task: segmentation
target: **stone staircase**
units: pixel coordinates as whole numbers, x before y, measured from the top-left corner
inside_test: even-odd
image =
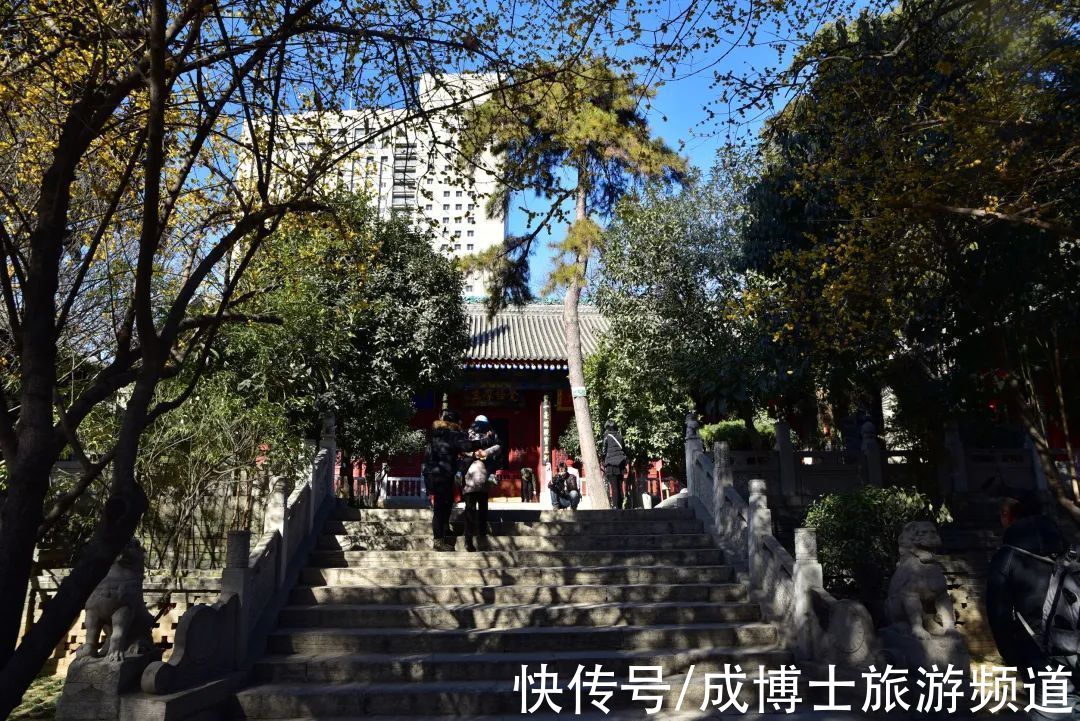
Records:
[[[994,662],[1000,662],[986,616],[985,592],[986,574],[990,559],[1001,543],[1002,534],[999,515],[1000,505],[996,500],[975,497],[953,504],[954,520],[939,529],[943,544],[938,559],[944,569],[956,613],[957,625],[974,659]]]
[[[688,509],[561,512],[493,509],[489,515],[492,533],[485,552],[432,552],[429,510],[340,510],[328,524],[254,670],[254,684],[236,694],[233,713],[235,719],[292,719],[521,717],[522,694],[514,686],[524,664],[532,675],[543,665],[559,674],[559,687],[566,689],[579,665],[609,671],[620,685],[627,680],[630,666],[663,666],[663,718],[673,718],[681,694],[683,712],[698,712],[704,692],[703,674],[723,672],[726,664],[739,664],[747,675],[744,698],[748,700],[759,665],[775,667],[791,658],[777,647],[777,629],[761,620],[760,607],[747,601],[747,590]],[[631,690],[616,689],[608,704],[616,718],[641,718],[651,704],[633,700]],[[575,712],[574,691],[552,696],[566,714]],[[598,712],[582,692],[582,712]]]

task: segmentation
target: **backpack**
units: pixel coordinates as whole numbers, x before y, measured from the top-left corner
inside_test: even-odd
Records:
[[[1009,549],[1053,566],[1037,630],[1030,625],[1019,613],[1016,617],[1041,650],[1048,656],[1075,670],[1080,667],[1077,660],[1080,655],[1080,547],[1072,547],[1065,553],[1055,557],[1045,557],[1015,546],[1007,545]]]

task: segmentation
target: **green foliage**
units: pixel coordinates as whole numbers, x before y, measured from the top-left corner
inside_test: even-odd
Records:
[[[750,268],[743,310],[771,330],[777,347],[802,360],[813,380],[835,399],[867,387],[889,385],[897,394],[899,423],[924,447],[933,448],[944,418],[985,413],[992,399],[1008,399],[1012,415],[1023,417],[1036,435],[1065,420],[1065,403],[1057,403],[1061,418],[1051,419],[1039,404],[1036,376],[1051,372],[1059,381],[1076,373],[1067,353],[1055,369],[1056,350],[1074,346],[1080,336],[1076,275],[1080,267],[1076,210],[1080,205],[1080,166],[1075,162],[1077,82],[1080,72],[1074,9],[1040,0],[977,4],[906,4],[889,13],[864,12],[853,21],[829,25],[798,54],[789,75],[805,79],[804,90],[769,121],[763,136],[763,170],[749,191],[744,251]]]
[[[912,521],[931,521],[939,523],[951,520],[946,507],[935,509],[925,495],[910,489],[865,486],[853,492],[829,494],[817,499],[808,507],[803,525],[817,529],[819,559],[823,565],[826,589],[839,596],[859,599],[872,609],[877,608],[883,600],[888,581],[895,567],[898,556],[897,540],[905,524]]]
[[[64,677],[47,675],[36,678],[24,694],[22,703],[13,711],[10,717],[11,721],[24,721],[48,719],[54,718],[56,704],[63,689]]]
[[[632,345],[617,344],[618,335],[613,332],[601,339],[597,352],[586,361],[585,372],[593,414],[598,423],[614,420],[621,431],[628,456],[632,462],[638,463],[653,459],[662,459],[668,464],[679,461],[684,455],[682,439],[685,415],[691,406],[690,397],[676,393],[656,375],[656,367]]]
[[[419,441],[409,427],[416,393],[448,384],[460,367],[460,356],[467,342],[460,274],[405,217],[382,219],[360,197],[339,197],[332,213],[283,223],[249,267],[238,292],[245,300],[233,311],[264,322],[233,323],[223,328],[219,351],[187,401],[144,433],[137,466],[139,481],[153,500],[139,529],[152,568],[213,566],[220,559],[226,530],[237,527],[258,530],[259,512],[245,500],[253,494],[264,497],[266,471],[294,478],[301,457],[299,441],[317,434],[322,412],[336,413],[339,445],[353,457],[375,462],[397,451],[416,451]],[[93,485],[74,514],[47,539],[50,546],[75,549],[88,537],[106,483]],[[104,408],[84,421],[82,434],[89,453],[98,451],[98,438],[109,439],[115,433],[116,417]],[[178,396],[191,380],[190,373],[161,382],[157,395],[162,400]],[[75,482],[62,478],[51,492],[60,494]]]
[[[749,450],[772,449],[775,445],[776,439],[775,430],[773,424],[763,421],[755,421],[755,433],[751,432],[743,420],[727,420],[716,423],[703,425],[699,432],[707,450],[711,448],[713,443],[727,441],[731,450]]]
[[[680,439],[686,411],[694,409],[716,414],[752,417],[783,402],[787,396],[804,392],[803,375],[788,374],[794,361],[777,353],[760,321],[737,312],[745,280],[741,232],[746,211],[744,193],[753,175],[752,158],[731,149],[722,153],[709,177],[691,177],[678,192],[656,183],[621,202],[602,242],[601,263],[594,287],[595,300],[611,324],[598,354],[588,366],[592,396],[603,417],[615,417],[625,430],[627,443],[637,452],[678,460],[682,455]]]
[[[576,422],[571,421],[566,428],[557,441],[557,445],[571,457],[575,458],[579,458],[581,453],[581,449],[577,426]]]
[[[233,336],[231,363],[249,369],[243,390],[254,398],[269,397],[282,403],[298,428],[315,429],[321,412],[336,413],[339,445],[354,457],[374,462],[411,445],[408,423],[413,413],[412,396],[449,385],[459,370],[467,339],[461,275],[447,258],[434,249],[429,235],[415,228],[409,217],[400,214],[384,220],[361,197],[339,197],[334,214],[311,222],[287,223],[268,243],[249,276],[264,282],[276,279],[255,304],[260,311],[282,317],[283,324],[269,331],[241,330]]]
[[[543,62],[519,70],[523,77],[544,75],[551,81],[532,85],[510,82],[465,115],[460,162],[463,169],[482,163],[490,151],[497,159],[496,176],[502,180],[498,190],[489,200],[488,212],[499,217],[510,209],[511,193],[527,189],[548,201],[550,207],[540,212],[523,207],[530,229],[524,236],[508,239],[504,252],[488,261],[493,263],[491,297],[493,306],[529,296],[520,283],[528,281],[527,260],[539,233],[559,221],[574,221],[565,238],[553,246],[558,256],[547,287],[551,289],[584,282],[586,264],[601,242],[601,230],[589,215],[610,216],[621,196],[645,179],[674,181],[685,172],[686,162],[658,138],[653,138],[641,103],[654,96],[655,90],[628,72],[620,72],[603,59],[576,56],[564,62]],[[568,211],[569,201],[577,201],[574,215]]]
[[[300,445],[303,430],[291,425],[281,403],[251,396],[241,390],[246,379],[232,369],[224,369],[202,380],[193,395],[170,415],[144,432],[137,467],[140,482],[154,502],[149,505],[138,532],[147,553],[147,567],[177,572],[181,568],[218,568],[223,560],[226,531],[236,528],[249,529],[258,534],[261,530],[259,510],[246,502],[253,495],[265,498],[267,473],[295,477],[304,459]],[[186,380],[165,381],[158,390],[165,397],[175,395]]]

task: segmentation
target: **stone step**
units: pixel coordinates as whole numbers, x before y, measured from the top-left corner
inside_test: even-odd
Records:
[[[982,529],[954,528],[946,527],[939,530],[944,552],[953,552],[963,550],[977,550],[992,551],[1001,545],[1001,534],[995,531]]]
[[[619,676],[627,676],[631,665],[662,666],[666,674],[683,673],[694,663],[696,673],[723,671],[725,664],[736,664],[751,674],[760,666],[772,668],[791,662],[790,653],[767,647],[745,647],[731,649],[725,648],[597,651],[591,650],[553,655],[549,652],[484,654],[417,654],[395,655],[362,653],[342,654],[266,656],[257,663],[254,669],[256,681],[262,683],[374,683],[474,681],[513,681],[523,664],[534,670],[545,662],[549,671],[571,679],[579,665],[591,670],[598,666]]]
[[[489,507],[489,522],[518,522],[575,521],[585,522],[650,521],[691,520],[696,517],[691,509],[679,508],[616,510],[594,510],[562,511],[501,508],[494,504]],[[337,520],[370,521],[426,521],[430,523],[431,509],[358,509],[340,506],[333,517]],[[455,515],[460,515],[462,509],[455,509]]]
[[[545,603],[553,604],[623,602],[726,602],[745,601],[748,595],[746,585],[738,583],[688,583],[673,585],[547,585],[425,586],[330,586],[298,587],[290,594],[290,605],[383,603],[390,604],[413,604],[422,603],[445,604],[479,603],[496,604]]]
[[[698,549],[634,550],[484,551],[480,552],[452,551],[441,552],[425,551],[314,551],[309,555],[308,566],[319,568],[375,568],[386,569],[399,568],[416,569],[426,566],[468,569],[477,568],[488,569],[534,567],[556,567],[573,568],[593,566],[652,566],[656,565],[689,566],[717,565],[723,562],[723,553],[717,548]]]
[[[706,534],[689,533],[660,535],[644,534],[618,535],[603,535],[581,534],[560,536],[506,535],[487,536],[484,547],[489,550],[508,551],[525,551],[647,549],[656,550],[710,548],[715,547],[712,538]],[[429,529],[425,535],[390,535],[363,532],[320,536],[318,550],[389,550],[432,551],[432,541]],[[456,550],[464,550],[464,539],[459,536],[454,539]]]
[[[499,521],[489,516],[489,526],[493,534],[502,536],[517,535],[543,536],[610,535],[624,536],[638,534],[656,535],[669,534],[702,533],[703,525],[699,520],[688,518],[669,520],[660,519],[622,520],[610,521],[581,517],[579,512],[554,521]],[[429,517],[421,520],[329,520],[324,528],[325,532],[332,534],[344,534],[413,535],[431,538],[431,523]],[[463,534],[463,524],[458,516],[451,524],[451,530],[457,535]]]
[[[300,584],[307,586],[375,586],[460,585],[465,586],[520,585],[537,586],[605,584],[616,585],[700,583],[718,583],[731,581],[734,577],[733,567],[725,565],[715,565],[691,567],[655,566],[625,566],[567,567],[542,567],[520,568],[507,567],[477,568],[422,567],[414,568],[304,568],[301,573]]]
[[[268,719],[386,715],[429,718],[440,716],[459,718],[481,715],[514,714],[519,718],[530,716],[522,713],[522,693],[514,690],[513,680],[406,683],[261,684],[237,693],[237,716],[243,719]],[[662,696],[661,712],[648,718],[668,719],[673,711],[698,712],[705,701],[705,685],[697,675],[692,676],[672,675],[663,678],[666,689],[643,692],[649,696]],[[610,709],[619,709],[647,719],[646,712],[655,702],[635,698],[631,689],[623,688],[626,677],[610,677],[617,685],[606,705]],[[571,679],[563,677],[558,680],[562,693],[551,695],[563,716],[575,716],[575,692],[565,688]],[[754,703],[756,689],[748,678],[739,695],[744,702]],[[582,711],[593,710],[588,692],[582,691]],[[529,694],[528,704],[535,703],[535,695]]]
[[[403,628],[454,629],[469,628],[488,629],[530,626],[571,626],[582,628],[601,626],[642,626],[658,624],[670,625],[756,621],[761,618],[760,607],[749,603],[613,603],[554,605],[547,604],[501,605],[475,604],[450,606],[432,605],[322,605],[285,607],[279,615],[279,624],[284,627],[297,628],[335,627],[340,628]]]
[[[727,623],[641,626],[620,626],[593,628],[584,633],[579,629],[561,626],[479,630],[471,629],[366,629],[347,628],[279,629],[270,635],[267,651],[272,654],[316,654],[358,652],[399,654],[404,653],[495,653],[548,651],[554,653],[589,650],[726,647],[774,645],[777,640],[776,630],[771,624],[751,623]]]

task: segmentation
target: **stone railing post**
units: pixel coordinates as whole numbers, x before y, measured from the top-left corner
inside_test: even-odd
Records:
[[[321,496],[333,496],[333,482],[334,470],[337,466],[336,427],[336,417],[332,414],[327,414],[323,417],[321,434],[319,442],[319,448],[326,451],[326,461],[329,472],[323,469],[319,483],[326,486],[312,489],[317,502],[313,504],[313,508],[321,507]]]
[[[723,508],[726,502],[726,488],[733,486],[732,459],[728,442],[714,442],[713,448],[714,456],[714,482],[713,486],[714,500],[714,514],[719,522],[723,512]]]
[[[766,481],[762,479],[752,479],[749,484],[748,519],[748,557],[751,589],[760,590],[765,574],[765,553],[763,545],[763,538],[772,533],[772,523],[771,512],[767,505]]]
[[[271,480],[271,486],[264,513],[263,534],[277,532],[281,545],[281,551],[277,567],[274,572],[276,576],[274,587],[283,581],[286,571],[286,554],[284,550],[286,510],[288,497],[286,480],[284,476],[273,476]]]
[[[238,664],[242,664],[246,654],[251,629],[250,625],[255,620],[250,617],[250,607],[253,601],[251,586],[250,552],[251,534],[250,530],[230,530],[227,535],[226,562],[222,574],[222,592],[233,592],[240,600],[240,611],[236,629],[235,657]]]
[[[714,461],[714,484],[721,494],[725,488],[733,485],[732,461],[729,443],[725,441],[713,443]]]
[[[813,658],[816,640],[815,635],[816,627],[812,602],[812,592],[816,589],[823,589],[823,569],[817,558],[817,547],[816,528],[796,528],[795,535],[795,558],[793,578],[794,588],[794,637],[799,654],[804,658]]]
[[[686,482],[687,492],[692,495],[697,491],[695,480],[696,459],[704,452],[703,443],[699,433],[700,424],[695,414],[691,412],[686,415],[685,450],[686,472]]]
[[[866,480],[869,485],[880,487],[884,485],[883,475],[884,471],[882,460],[882,450],[876,435],[876,428],[871,421],[866,421],[861,428],[862,439],[861,444],[861,449],[866,469]]]
[[[781,420],[773,424],[776,438],[775,449],[778,454],[779,486],[780,494],[786,497],[795,495],[797,488],[797,483],[794,453],[794,447],[791,441],[790,426],[786,421]]]
[[[947,461],[940,474],[940,483],[942,492],[947,495],[954,493],[966,493],[968,488],[967,465],[966,454],[956,421],[948,421],[945,426],[944,433],[944,445],[947,455]]]
[[[264,511],[263,533],[269,533],[275,531],[282,533],[284,528],[287,486],[284,476],[273,476],[270,480],[270,489]]]

